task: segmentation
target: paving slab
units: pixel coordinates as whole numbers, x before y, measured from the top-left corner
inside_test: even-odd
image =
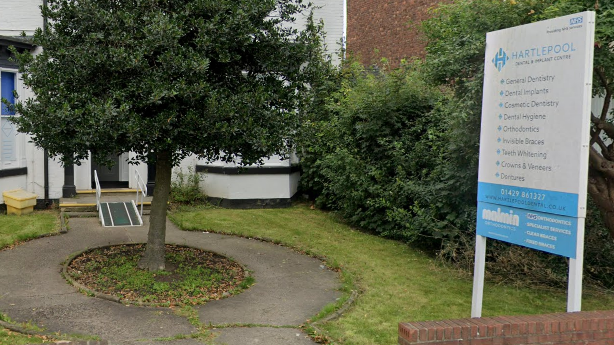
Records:
[[[258,327],[256,328],[231,328],[213,331],[218,335],[215,339],[216,344],[230,344],[261,345],[276,344],[299,345],[309,345],[314,344],[308,336],[303,333],[298,329],[284,328],[264,328]]]
[[[147,217],[144,227],[103,228],[97,218],[70,218],[68,234],[34,240],[9,250],[0,251],[0,310],[16,322],[31,322],[49,331],[70,334],[96,335],[112,344],[126,345],[161,344],[155,339],[166,338],[163,344],[172,345],[203,344],[198,339],[185,339],[169,340],[173,337],[195,333],[197,329],[184,318],[174,314],[170,308],[126,306],[118,303],[86,296],[67,283],[61,275],[62,263],[72,254],[89,248],[112,244],[142,242],[147,240]],[[249,269],[257,283],[241,294],[196,307],[202,323],[216,325],[233,325],[232,328],[217,329],[219,336],[214,340],[214,344],[315,344],[297,328],[328,304],[336,301],[342,295],[338,290],[341,286],[337,274],[329,270],[318,260],[274,244],[248,239],[203,232],[184,232],[168,221],[167,226],[167,243],[183,244],[229,256]],[[249,328],[239,327],[248,324],[261,326]],[[284,326],[296,328],[274,328],[265,326]]]
[[[295,252],[284,247],[259,241],[210,233],[196,232],[176,232],[166,237],[169,241],[180,244],[188,244],[199,243],[198,248],[214,251],[234,259],[253,272],[257,284],[239,295],[217,301],[210,302],[198,308],[201,322],[208,324],[263,324],[277,326],[299,326],[316,314],[326,305],[335,302],[341,295],[338,290],[340,286],[336,274],[325,267],[321,261]]]
[[[162,341],[158,340],[142,339],[144,340],[125,341],[115,342],[108,345],[204,345],[208,343],[202,341],[198,339],[188,339],[170,340],[166,340]]]

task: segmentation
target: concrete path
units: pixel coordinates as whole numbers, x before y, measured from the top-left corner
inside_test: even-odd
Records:
[[[144,227],[102,228],[97,218],[70,218],[68,234],[34,240],[10,250],[0,251],[0,311],[16,322],[30,322],[49,331],[65,334],[96,335],[114,345],[144,345],[148,344],[177,345],[204,344],[198,339],[179,339],[198,331],[185,318],[175,315],[170,308],[159,308],[128,306],[109,301],[86,296],[68,284],[60,274],[62,262],[71,254],[89,248],[104,245],[146,241],[147,221]],[[291,345],[314,344],[298,327],[328,304],[340,297],[340,284],[337,274],[329,270],[318,260],[302,255],[283,247],[254,240],[201,232],[183,232],[169,222],[167,226],[167,243],[182,244],[216,252],[234,259],[253,272],[257,283],[239,295],[197,307],[201,323],[227,327],[214,330],[213,344],[278,344]]]

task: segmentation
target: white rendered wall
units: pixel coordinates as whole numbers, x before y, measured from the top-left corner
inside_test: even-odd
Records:
[[[25,174],[20,176],[16,176],[0,178],[0,203],[4,203],[4,198],[2,192],[16,189],[20,189],[27,190],[27,178]]]
[[[44,167],[42,163],[43,161],[44,153],[42,149],[37,149],[32,143],[28,143],[26,148],[27,164],[27,185],[24,189],[32,193],[37,194],[37,198],[41,199],[44,198]],[[0,179],[1,183],[4,179]]]
[[[317,21],[321,19],[324,23],[324,29],[326,33],[325,42],[328,53],[332,54],[333,60],[336,64],[342,62],[338,53],[342,47],[341,44],[342,40],[345,40],[345,23],[344,19],[345,13],[345,4],[343,0],[317,0],[312,2],[318,7],[314,11],[314,16]]]
[[[290,198],[297,192],[300,175],[298,172],[290,174],[233,174],[229,175],[217,173],[210,173],[204,172],[200,183],[201,189],[207,196],[228,199],[285,199]],[[282,159],[278,156],[274,156],[269,159],[265,160],[264,168],[280,167],[289,167],[298,162],[296,155],[292,155],[289,159]],[[219,161],[208,164],[203,160],[194,162],[196,164],[217,167],[226,167],[235,168],[239,166],[237,163],[227,163]],[[190,162],[186,165],[188,166],[193,163]]]
[[[45,197],[44,190],[44,151],[31,143],[27,143],[27,154],[28,162],[27,167],[28,171],[27,180],[28,184],[26,190],[36,194],[38,199],[42,199]],[[49,199],[58,199],[62,197],[62,190],[64,179],[64,170],[58,159],[49,158],[48,168],[49,182]]]
[[[0,0],[0,36],[20,36],[22,32],[31,37],[36,29],[43,26],[43,20],[39,6],[42,6],[42,0]]]
[[[172,175],[173,181],[176,177],[177,173],[182,172],[185,174],[191,173],[195,173],[195,167],[198,161],[198,159],[196,155],[190,155],[181,161],[179,165],[173,168],[173,173]]]
[[[128,164],[128,174],[129,188],[137,189],[137,183],[135,177],[135,171],[138,171],[142,179],[146,185],[148,178],[147,171],[148,173],[147,164],[141,163],[137,165],[133,164]],[[129,156],[130,159],[136,157],[136,153],[130,151]]]
[[[81,165],[74,165],[74,180],[75,186],[77,190],[87,190],[92,189],[91,182],[91,170],[92,168],[91,163],[91,159],[88,159],[81,161]]]
[[[57,199],[61,198],[63,193],[62,189],[64,184],[64,169],[59,160],[57,159],[49,159],[48,171],[49,177],[49,199]],[[41,169],[41,165],[44,159],[40,159],[37,163],[38,163],[38,169]],[[44,198],[44,194],[40,194],[38,198]]]
[[[341,60],[338,53],[342,47],[342,43],[345,39],[345,28],[346,22],[344,19],[346,15],[345,10],[345,0],[312,0],[313,5],[314,21],[318,24],[321,20],[324,24],[325,39],[324,43],[328,53],[332,55],[333,60],[337,65]],[[287,25],[300,30],[304,30],[310,12],[306,12],[296,15],[296,22]]]
[[[248,199],[289,199],[296,193],[300,174],[297,172],[291,174],[269,175],[235,175],[213,174],[202,173],[206,176],[201,180],[200,186],[207,196],[212,197],[235,200]]]

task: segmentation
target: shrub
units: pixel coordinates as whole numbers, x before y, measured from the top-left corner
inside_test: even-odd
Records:
[[[394,71],[368,71],[355,62],[342,69],[339,89],[332,93],[327,102],[328,117],[321,117],[307,122],[304,127],[300,153],[304,172],[301,182],[303,190],[315,197],[316,204],[320,207],[337,210],[354,225],[376,232],[384,236],[413,241],[421,230],[411,225],[411,207],[414,202],[414,183],[424,178],[424,174],[432,169],[430,156],[431,146],[429,142],[440,134],[439,122],[430,119],[429,115],[442,95],[438,90],[427,86],[420,76],[418,64],[407,64]]]
[[[190,168],[186,174],[181,169],[176,173],[174,178],[171,183],[171,193],[170,198],[171,202],[186,205],[193,205],[205,203],[207,199],[206,194],[201,191],[199,185],[202,177],[192,169]]]

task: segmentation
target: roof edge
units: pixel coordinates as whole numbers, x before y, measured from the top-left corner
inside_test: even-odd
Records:
[[[19,49],[26,49],[31,50],[33,49],[37,46],[30,41],[32,40],[28,38],[18,37],[4,36],[0,36],[0,46],[14,46]]]

